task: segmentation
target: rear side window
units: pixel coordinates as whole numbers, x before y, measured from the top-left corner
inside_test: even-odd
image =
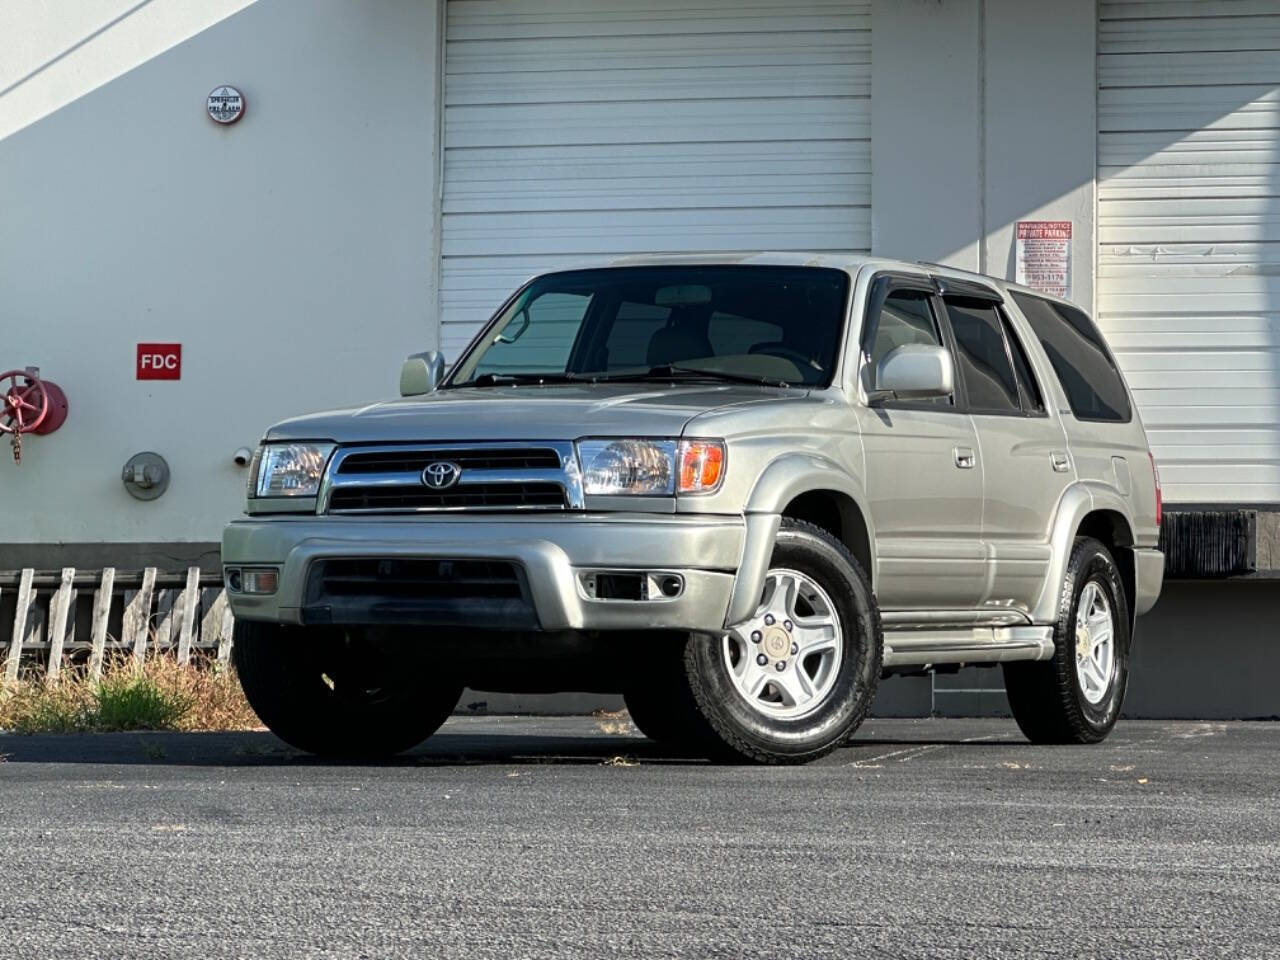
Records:
[[[1073,414],[1082,421],[1127,422],[1132,418],[1131,406],[1119,371],[1097,328],[1083,311],[1037,297],[1015,292],[1012,296],[1032,327],[1066,392]]]
[[[1022,412],[1018,381],[1003,333],[1002,322],[995,304],[989,301],[947,296],[945,300],[957,347],[958,361],[972,411],[978,413],[1013,414]]]

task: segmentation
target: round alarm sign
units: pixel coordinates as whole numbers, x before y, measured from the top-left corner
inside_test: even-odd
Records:
[[[214,89],[207,97],[207,112],[214,121],[221,124],[231,124],[240,119],[244,112],[245,102],[244,98],[240,91],[231,86],[223,85]]]

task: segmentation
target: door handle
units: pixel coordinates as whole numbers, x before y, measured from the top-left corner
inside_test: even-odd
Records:
[[[953,449],[955,465],[961,469],[972,469],[976,463],[976,456],[973,448],[957,446]]]
[[[1051,451],[1050,456],[1053,469],[1055,472],[1064,473],[1068,472],[1070,468],[1070,461],[1067,453],[1060,451]]]

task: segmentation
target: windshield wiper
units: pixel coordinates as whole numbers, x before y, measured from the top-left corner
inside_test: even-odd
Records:
[[[454,388],[574,383],[587,384],[622,382],[644,382],[656,380],[697,380],[738,383],[786,388],[793,384],[775,378],[674,364],[664,364],[652,367],[646,371],[624,374],[531,373],[487,373],[468,381],[449,384]]]
[[[509,374],[487,373],[468,381],[450,384],[454,387],[486,387],[531,384],[553,384],[577,382],[582,378],[573,373],[515,373]]]
[[[663,364],[651,368],[645,372],[608,376],[593,378],[594,382],[611,382],[644,381],[669,379],[692,380],[708,380],[787,388],[792,385],[780,379],[713,369],[693,367],[677,364]]]

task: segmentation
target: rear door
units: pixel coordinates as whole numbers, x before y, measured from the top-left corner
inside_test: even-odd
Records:
[[[984,465],[984,509],[981,527],[986,553],[986,580],[979,599],[980,606],[994,610],[1028,611],[1039,597],[1050,564],[1049,534],[1060,498],[1075,476],[1064,427],[1041,386],[1052,372],[1039,371],[996,293],[985,296],[972,289],[944,295],[948,320],[956,345],[957,371],[977,433],[980,454]]]
[[[866,457],[866,489],[875,530],[879,575],[876,593],[885,612],[912,610],[972,610],[984,588],[984,551],[981,540],[983,467],[974,426],[957,395],[928,402],[893,401],[857,409]],[[863,387],[874,390],[874,370],[891,349],[913,342],[950,347],[941,319],[942,304],[929,278],[886,275],[874,281],[863,329]]]

